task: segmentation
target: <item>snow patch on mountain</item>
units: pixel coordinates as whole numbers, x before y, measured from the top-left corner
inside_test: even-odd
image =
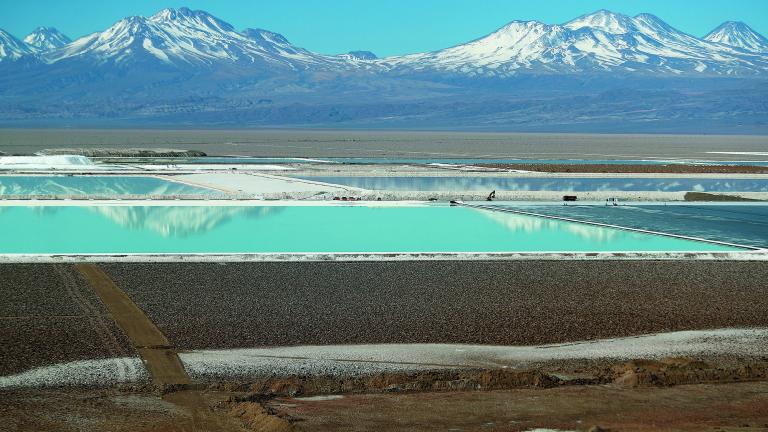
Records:
[[[379,59],[373,52],[369,51],[350,51],[350,52],[343,54],[338,55],[338,57],[348,60],[355,61],[369,61]]]
[[[563,25],[565,27],[572,30],[578,30],[582,28],[597,29],[613,34],[623,34],[628,33],[633,30],[634,24],[630,18],[624,15],[619,14],[603,9],[591,14],[584,15],[573,20]]]

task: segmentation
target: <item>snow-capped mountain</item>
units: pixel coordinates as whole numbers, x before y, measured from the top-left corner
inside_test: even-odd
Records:
[[[768,39],[756,32],[750,27],[742,22],[729,21],[724,23],[705,36],[704,39],[711,42],[720,43],[750,51],[768,53]]]
[[[549,25],[534,21],[514,21],[486,36],[468,43],[437,51],[383,59],[383,62],[396,69],[433,70],[471,75],[508,76],[528,72],[559,73],[598,72],[638,72],[668,75],[697,74],[752,75],[768,73],[768,56],[734,47],[699,39],[675,29],[653,15],[643,14],[632,17],[602,10],[575,19],[562,25]]]
[[[768,98],[768,52],[764,48],[766,39],[745,26],[725,24],[703,39],[678,31],[653,15],[641,14],[633,17],[602,10],[556,26],[533,21],[514,21],[479,39],[441,50],[380,59],[366,50],[337,55],[320,54],[295,46],[279,33],[253,28],[241,30],[205,12],[184,8],[163,10],[150,17],[127,17],[102,30],[45,52],[39,48],[54,43],[51,30],[28,37],[31,46],[0,30],[0,126],[45,124],[207,125],[235,127],[296,125],[388,127],[510,128],[530,131],[563,130],[600,131],[723,132],[723,126],[736,133],[768,133],[765,102]]]
[[[332,57],[315,54],[292,45],[281,35],[263,30],[248,29],[240,33],[229,24],[203,11],[194,11],[187,8],[175,9],[165,9],[150,17],[132,16],[119,21],[104,31],[91,34],[76,40],[62,48],[46,53],[43,57],[46,62],[54,63],[69,59],[87,59],[98,64],[127,65],[136,63],[153,62],[180,67],[214,65],[218,63],[265,64],[280,68],[304,69],[338,64],[339,60]]]
[[[71,39],[53,27],[38,27],[31,33],[26,36],[23,40],[32,51],[39,52],[44,52],[63,47],[65,45],[71,42]]]
[[[626,72],[665,76],[694,75],[718,75],[751,76],[768,74],[768,55],[766,39],[741,23],[726,23],[702,40],[675,29],[653,15],[643,14],[632,17],[603,10],[579,17],[559,26],[533,21],[513,21],[489,35],[467,43],[436,51],[378,59],[369,51],[356,51],[335,56],[319,54],[294,46],[282,35],[263,29],[236,30],[232,25],[203,11],[168,8],[150,17],[132,16],[119,21],[106,30],[88,35],[61,46],[68,39],[53,29],[40,28],[26,38],[26,45],[5,32],[1,34],[0,57],[16,58],[32,52],[46,64],[73,61],[83,62],[87,65],[127,67],[150,64],[178,69],[214,68],[219,65],[234,65],[247,68],[257,67],[258,72],[303,71],[363,71],[383,74],[394,72],[396,76],[412,73],[446,73],[467,76],[508,77],[526,73],[599,73]]]
[[[22,41],[16,38],[12,35],[0,29],[0,62],[16,60],[25,55],[31,54],[31,51],[27,45]]]

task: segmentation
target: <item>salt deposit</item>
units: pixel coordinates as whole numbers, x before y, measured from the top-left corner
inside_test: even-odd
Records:
[[[91,386],[102,386],[133,382],[144,382],[149,380],[149,376],[141,360],[135,357],[125,357],[121,358],[100,359],[77,361],[37,368],[17,374],[0,377],[0,388],[23,387],[66,386],[86,385]]]
[[[259,376],[277,374],[363,374],[448,368],[519,368],[531,363],[564,360],[591,359],[652,359],[683,356],[763,356],[768,354],[768,329],[718,329],[720,330],[687,331],[539,346],[499,346],[440,344],[396,344],[313,346],[195,351],[179,354],[189,375],[197,379],[222,378],[232,376]]]
[[[47,156],[4,156],[0,157],[0,169],[64,169],[93,168],[94,164],[90,159],[84,156],[76,155],[51,155]]]
[[[626,359],[657,359],[667,357],[700,356],[757,357],[768,355],[768,328],[728,329],[674,332],[621,338],[535,346],[500,346],[441,344],[388,344],[309,346],[194,351],[178,354],[185,368],[193,379],[199,380],[278,375],[350,375],[426,370],[468,368],[523,368],[530,364],[552,361],[589,359],[621,360]],[[66,385],[107,385],[130,382],[146,382],[149,376],[140,359],[131,357],[78,361],[38,368],[21,373],[0,378],[0,388]]]

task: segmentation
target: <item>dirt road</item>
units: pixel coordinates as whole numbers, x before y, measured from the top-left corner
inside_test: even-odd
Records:
[[[164,335],[138,306],[95,264],[77,264],[77,269],[87,279],[114,319],[126,335],[141,357],[151,376],[153,384],[166,391],[163,399],[189,411],[190,418],[176,422],[172,430],[185,431],[212,431],[233,432],[245,430],[238,419],[230,416],[223,416],[213,411],[199,391],[187,388],[191,381],[182,364],[175,349]],[[265,412],[260,412],[253,416],[258,427],[249,430],[268,431],[287,431],[292,429],[289,423]]]

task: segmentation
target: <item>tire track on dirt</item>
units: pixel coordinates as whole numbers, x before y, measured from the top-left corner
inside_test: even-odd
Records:
[[[105,305],[115,321],[124,332],[143,360],[152,377],[153,383],[158,386],[179,385],[190,385],[190,380],[175,351],[166,337],[144,313],[97,265],[89,264],[79,264],[75,267],[89,282],[96,293]]]
[[[59,276],[63,286],[67,294],[78,307],[83,311],[85,316],[93,329],[101,339],[104,346],[113,357],[124,357],[129,355],[124,348],[118,339],[113,330],[105,321],[104,312],[95,306],[84,294],[81,290],[81,286],[76,280],[70,269],[55,264],[54,269]]]
[[[141,357],[151,376],[153,384],[166,391],[163,399],[186,409],[191,415],[191,422],[187,424],[180,423],[176,425],[179,431],[220,431],[224,432],[245,430],[239,422],[243,420],[228,416],[219,415],[213,411],[204,398],[201,392],[190,388],[191,380],[185,370],[174,347],[143,311],[114,283],[110,277],[94,264],[77,264],[76,268],[85,278],[105,305],[115,321],[126,335]],[[264,413],[258,413],[250,419],[248,430],[267,431],[292,431],[292,426],[286,420]]]

